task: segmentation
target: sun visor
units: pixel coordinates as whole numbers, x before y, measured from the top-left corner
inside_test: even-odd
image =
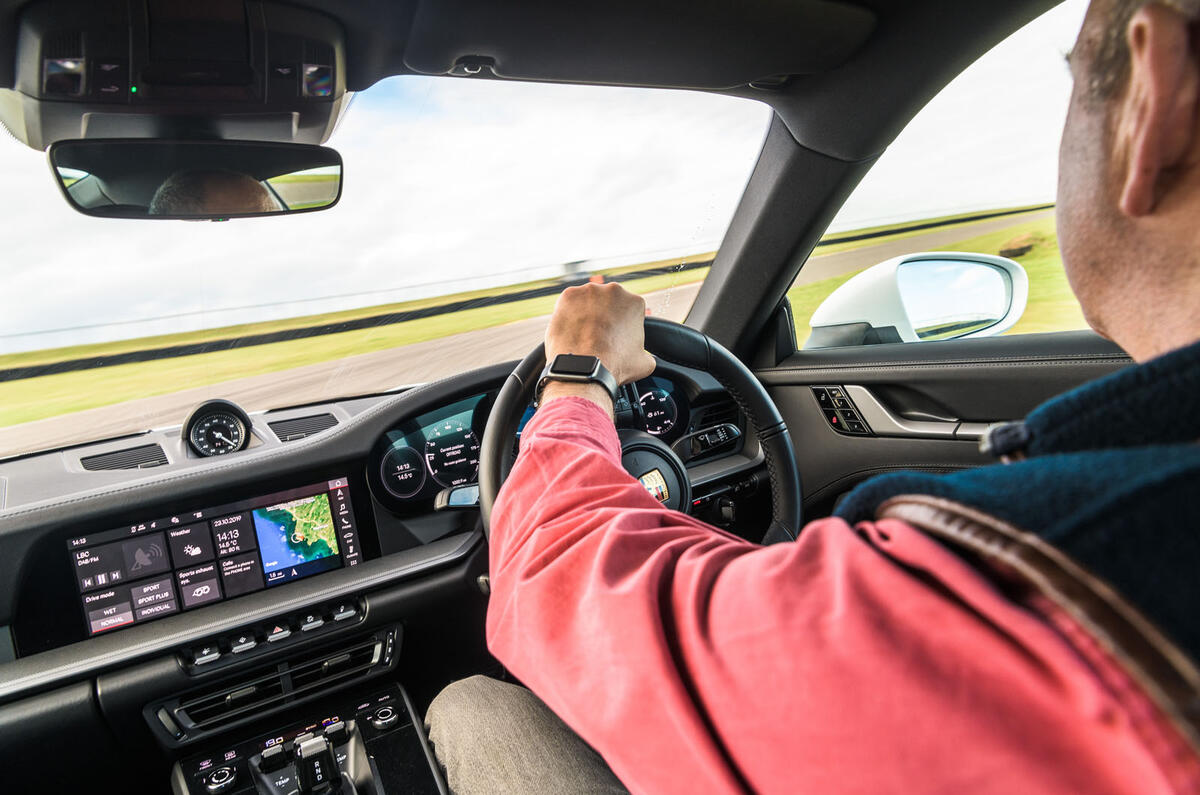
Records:
[[[827,0],[742,0],[726,3],[685,0],[620,0],[603,3],[547,2],[543,0],[420,0],[403,60],[408,68],[423,74],[472,74],[486,69],[498,76],[512,79],[708,89],[723,89],[786,76],[819,73],[841,64],[865,42],[877,22],[874,13],[862,6]]]
[[[16,138],[39,150],[59,140],[98,137],[234,138],[317,144],[327,140],[347,102],[345,83],[345,50],[341,25],[321,13],[261,0],[42,0],[24,8],[19,23],[14,88],[0,91],[0,119]]]

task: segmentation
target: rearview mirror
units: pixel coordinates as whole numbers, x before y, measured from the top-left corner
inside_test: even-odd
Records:
[[[897,342],[916,342],[999,335],[1013,326],[1024,312],[1028,295],[1028,278],[1022,266],[1013,260],[990,255],[955,252],[934,252],[905,255],[878,264],[854,276],[829,295],[809,320],[813,331],[804,349]]]
[[[167,141],[148,139],[58,141],[48,149],[52,169],[68,202],[78,211],[93,217],[210,220],[321,210],[336,205],[341,193],[342,163],[339,153],[326,147],[299,144],[240,141]]]

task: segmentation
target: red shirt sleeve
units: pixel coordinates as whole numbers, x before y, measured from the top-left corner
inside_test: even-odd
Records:
[[[598,406],[581,398],[559,398],[542,407],[523,433],[520,456],[493,512],[490,556],[492,593],[487,620],[489,646],[495,655],[603,756],[626,785],[636,792],[1168,792],[1163,772],[1138,740],[1125,706],[1046,619],[1008,599],[955,555],[902,522],[886,521],[852,528],[837,518],[810,523],[797,542],[760,547],[663,507],[621,468],[619,443],[611,421]]]

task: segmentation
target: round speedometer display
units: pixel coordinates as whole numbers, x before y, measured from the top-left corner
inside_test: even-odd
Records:
[[[432,477],[442,486],[447,488],[475,482],[478,470],[480,445],[477,435],[469,426],[458,420],[451,420],[440,423],[426,432],[425,456],[426,464]]]
[[[645,430],[652,435],[661,436],[668,433],[674,428],[678,418],[678,409],[670,394],[663,388],[651,388],[640,395],[639,400],[641,405],[645,423]]]

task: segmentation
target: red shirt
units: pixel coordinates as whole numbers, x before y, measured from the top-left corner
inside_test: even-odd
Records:
[[[837,518],[809,523],[797,542],[760,547],[660,505],[621,467],[619,443],[612,422],[598,406],[581,398],[559,398],[542,407],[523,433],[520,456],[496,503],[491,530],[491,600],[486,624],[491,651],[593,747],[632,791],[653,793],[794,792],[1168,792],[1196,787],[1195,759],[1181,761],[1147,739],[1147,714],[1157,714],[1137,689],[1113,686],[1119,672],[1099,652],[1083,652],[1052,607],[1013,603],[959,557],[904,523],[888,520],[851,527]]]

